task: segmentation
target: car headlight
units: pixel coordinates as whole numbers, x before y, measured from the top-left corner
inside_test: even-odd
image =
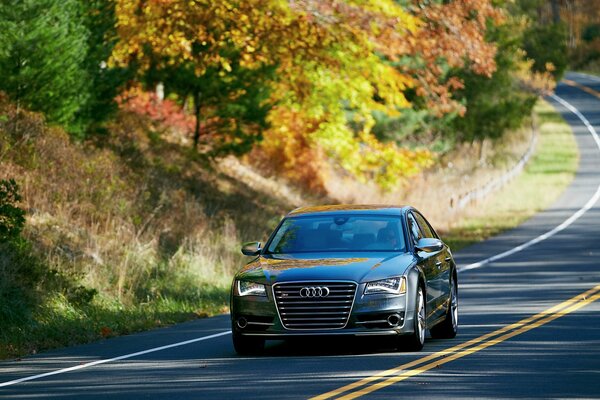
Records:
[[[367,283],[365,287],[364,294],[402,294],[406,292],[406,279],[403,275],[402,277],[394,277],[375,281]]]
[[[265,285],[252,282],[244,281],[237,281],[237,294],[240,296],[247,296],[251,295],[258,296],[266,296],[266,289]]]

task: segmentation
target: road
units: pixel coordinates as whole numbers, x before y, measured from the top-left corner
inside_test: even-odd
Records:
[[[549,99],[573,128],[581,154],[580,166],[574,182],[552,207],[513,230],[455,254],[460,267],[460,332],[454,340],[427,340],[423,351],[416,353],[394,352],[387,343],[360,340],[293,343],[272,342],[261,357],[238,357],[232,348],[227,316],[198,320],[163,329],[45,353],[22,360],[0,363],[0,399],[42,398],[55,399],[133,399],[152,398],[181,399],[278,399],[356,397],[385,399],[396,398],[600,398],[600,201],[600,140],[597,144],[591,131],[600,131],[600,80],[577,74],[568,74],[566,81],[558,86],[555,98]],[[501,258],[487,259],[505,252]]]

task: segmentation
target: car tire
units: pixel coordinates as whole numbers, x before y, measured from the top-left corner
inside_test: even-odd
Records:
[[[426,308],[424,295],[422,287],[419,285],[415,299],[415,309],[413,321],[413,332],[408,336],[404,336],[400,338],[399,349],[407,351],[420,351],[424,345],[426,326]]]
[[[233,345],[236,352],[240,355],[253,355],[260,354],[264,348],[265,340],[262,338],[248,336],[244,336],[234,330],[232,332]]]
[[[451,279],[450,284],[451,289],[450,294],[449,305],[447,309],[445,319],[435,326],[430,329],[431,338],[442,339],[450,339],[456,337],[458,330],[458,297],[457,284],[455,279]]]

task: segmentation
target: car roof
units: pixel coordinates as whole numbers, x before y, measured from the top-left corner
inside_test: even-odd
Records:
[[[413,208],[409,206],[383,205],[349,205],[339,204],[337,205],[326,205],[303,207],[298,208],[292,211],[287,215],[290,217],[317,215],[342,214],[367,214],[388,215],[392,214],[401,215],[404,210]]]

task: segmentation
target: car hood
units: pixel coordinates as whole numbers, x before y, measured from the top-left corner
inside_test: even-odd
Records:
[[[236,274],[236,278],[253,281],[257,283],[270,284],[281,282],[319,280],[348,280],[360,283],[395,276],[402,275],[408,267],[417,261],[413,255],[408,253],[370,252],[368,253],[338,253],[331,255],[322,253],[262,255],[248,264]]]

